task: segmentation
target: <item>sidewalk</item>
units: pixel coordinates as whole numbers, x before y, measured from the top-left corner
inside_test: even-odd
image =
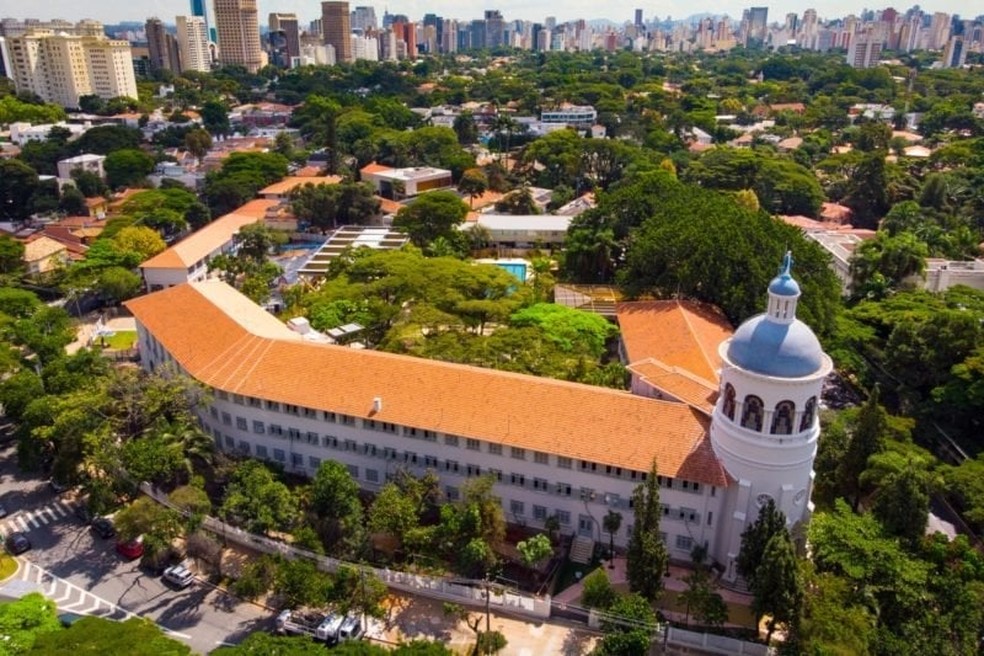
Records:
[[[72,355],[82,348],[90,346],[95,338],[96,327],[100,314],[94,313],[80,320],[76,334],[76,339],[66,347],[66,353]],[[136,320],[131,316],[119,316],[105,319],[104,324],[104,329],[111,330],[115,332],[131,332],[136,331]]]

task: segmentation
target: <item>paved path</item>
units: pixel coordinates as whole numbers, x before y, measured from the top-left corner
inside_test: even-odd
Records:
[[[94,313],[81,319],[77,329],[76,340],[67,346],[65,351],[69,354],[73,354],[82,348],[89,346],[96,337],[95,333],[99,315]],[[119,316],[115,317],[109,317],[104,320],[103,328],[117,332],[136,331],[136,320],[131,316]]]
[[[57,499],[40,508],[13,513],[0,522],[0,532],[5,536],[13,532],[21,532],[28,533],[32,530],[69,516],[73,511],[73,504],[61,499]]]

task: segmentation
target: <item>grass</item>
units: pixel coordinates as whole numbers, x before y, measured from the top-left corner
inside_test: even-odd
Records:
[[[598,559],[594,559],[587,565],[572,562],[568,559],[565,559],[564,563],[556,575],[555,582],[553,589],[553,594],[557,594],[567,588],[581,580],[597,568],[601,563]],[[581,572],[582,576],[579,578],[576,576],[577,572]]]
[[[103,345],[106,349],[125,350],[133,347],[137,340],[137,335],[136,331],[119,331],[112,335],[102,338],[97,338],[96,343]]]
[[[17,568],[17,563],[14,558],[7,554],[0,554],[0,581],[6,580],[16,572]]]

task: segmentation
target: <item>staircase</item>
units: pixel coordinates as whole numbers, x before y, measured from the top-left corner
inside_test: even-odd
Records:
[[[588,565],[591,562],[594,551],[595,541],[589,538],[581,536],[575,536],[570,547],[569,556],[570,561],[575,563]]]

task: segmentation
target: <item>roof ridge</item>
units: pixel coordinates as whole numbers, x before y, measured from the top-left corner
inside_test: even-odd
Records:
[[[678,306],[688,330],[697,346],[710,371],[715,372],[716,368],[712,359],[706,351],[703,341],[700,337],[692,324],[690,314],[690,309],[680,305],[679,299],[677,299]]]

